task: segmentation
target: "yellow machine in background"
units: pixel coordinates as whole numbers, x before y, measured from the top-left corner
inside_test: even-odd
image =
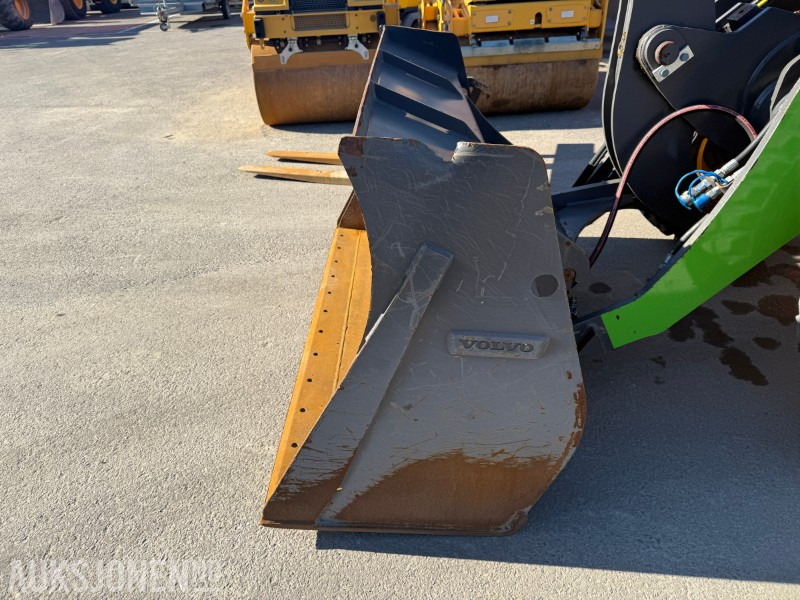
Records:
[[[401,24],[401,16],[406,14],[409,25],[417,8],[416,0],[402,0],[398,3],[372,0],[256,0],[251,7],[244,3],[242,13],[247,41],[251,51],[256,94],[263,121],[271,125],[295,123],[351,120],[355,118],[382,26]]]
[[[264,122],[270,125],[355,119],[382,25],[403,25],[450,32],[458,36],[469,75],[481,84],[477,105],[483,113],[498,113],[580,108],[590,101],[596,86],[608,0],[533,0],[514,2],[491,0],[400,0],[396,3],[377,0],[256,0],[251,7],[245,2],[242,12],[247,42],[251,51],[257,101]]]
[[[451,32],[459,37],[468,74],[483,84],[486,91],[478,98],[477,105],[483,113],[492,113],[581,108],[590,101],[596,86],[608,0],[532,0],[517,2],[490,0],[420,0],[421,25],[427,29]]]

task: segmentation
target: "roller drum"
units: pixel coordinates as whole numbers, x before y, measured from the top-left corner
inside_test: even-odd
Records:
[[[594,95],[598,78],[599,60],[593,59],[472,66],[467,61],[467,71],[469,75],[484,84],[489,91],[478,98],[477,107],[484,114],[518,113],[538,111],[579,109],[585,107]]]
[[[306,52],[291,56],[286,64],[281,64],[279,56],[273,47],[253,44],[251,50],[255,89],[259,109],[264,123],[270,125],[321,122],[351,121],[355,118],[369,73],[373,52],[368,61],[352,51]]]

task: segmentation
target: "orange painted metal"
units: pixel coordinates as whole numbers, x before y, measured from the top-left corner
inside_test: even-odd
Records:
[[[280,481],[352,363],[358,349],[358,343],[363,336],[369,310],[371,271],[369,248],[365,229],[359,227],[359,216],[346,210],[335,230],[294,389],[269,486],[268,497],[272,495]]]

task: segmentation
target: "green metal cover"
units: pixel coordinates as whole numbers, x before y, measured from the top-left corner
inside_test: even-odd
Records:
[[[670,327],[800,233],[800,94],[795,86],[794,98],[780,122],[760,150],[751,159],[752,165],[745,178],[734,184],[725,201],[717,206],[707,227],[669,270],[639,297],[602,315],[603,324],[614,348],[660,333]]]
[[[735,183],[725,200],[715,208],[708,225],[691,244],[679,260],[639,297],[602,315],[602,321],[612,345],[617,348],[638,340],[661,333],[716,294],[800,233],[800,85],[792,91],[794,98],[771,135],[751,159],[750,169],[745,178]]]

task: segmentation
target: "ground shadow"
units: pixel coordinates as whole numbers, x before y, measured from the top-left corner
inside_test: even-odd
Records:
[[[326,134],[349,135],[353,134],[354,124],[352,121],[344,121],[340,122],[318,123],[295,124],[289,125],[276,125],[270,128],[291,133],[310,134]]]
[[[800,409],[794,327],[767,321],[763,314],[724,309],[771,294],[799,295],[797,284],[779,276],[753,286],[746,282],[729,287],[699,310],[711,320],[704,325],[696,313],[668,332],[605,355],[582,356],[582,367],[589,400],[587,428],[575,456],[540,502],[531,510],[529,523],[513,537],[488,538],[318,533],[317,549],[335,549],[628,571],[674,575],[800,583],[800,476]],[[670,246],[669,240],[620,239],[609,245],[606,265],[615,265],[615,258],[634,257],[643,278],[652,268],[643,268]],[[769,376],[769,385],[759,385],[728,372],[715,337],[723,336]],[[599,268],[593,294],[614,296],[614,272]],[[757,348],[753,335],[772,338],[772,352]],[[767,260],[792,262],[778,253]]]
[[[591,143],[559,143],[556,147],[555,155],[541,155],[550,169],[550,181],[553,193],[572,188],[578,175],[589,162],[595,153],[595,146]]]
[[[133,38],[146,29],[152,27],[154,23],[144,19],[135,11],[124,11],[114,15],[103,15],[99,13],[90,13],[87,18],[79,21],[67,21],[56,26],[35,27],[25,31],[12,32],[4,31],[0,32],[0,48],[50,49],[89,46],[107,46]]]
[[[0,48],[18,48],[45,49],[111,45],[134,38],[143,31],[158,25],[155,15],[143,16],[132,9],[113,15],[103,15],[99,13],[90,13],[86,19],[78,21],[67,21],[56,26],[36,27],[27,31],[15,32],[0,31]],[[220,27],[242,27],[241,16],[235,15],[226,20],[219,14],[211,14],[196,18],[192,15],[177,15],[169,18],[173,28],[194,33],[201,32]]]
[[[210,14],[179,25],[179,29],[195,33],[215,28],[224,27],[235,27],[242,28],[243,26],[240,15],[232,15],[230,19],[224,19],[221,14]]]

